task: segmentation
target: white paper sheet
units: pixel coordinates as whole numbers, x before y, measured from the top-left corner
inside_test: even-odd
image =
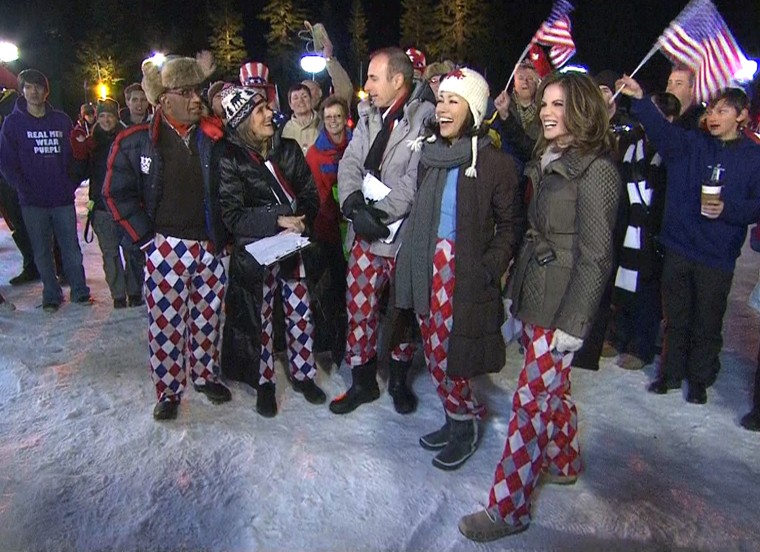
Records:
[[[362,193],[366,201],[374,202],[379,201],[389,194],[391,189],[381,181],[371,174],[366,174],[362,183]],[[402,225],[404,218],[387,225],[390,232],[389,237],[379,240],[382,242],[388,244],[392,243],[395,239],[399,229]]]
[[[302,249],[310,244],[309,238],[302,236],[296,232],[285,231],[273,236],[267,237],[251,243],[245,246],[246,251],[250,254],[263,266],[269,266]]]

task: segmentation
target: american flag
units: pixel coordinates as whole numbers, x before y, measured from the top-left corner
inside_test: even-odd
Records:
[[[571,22],[568,14],[574,9],[572,3],[568,0],[556,0],[549,15],[548,19],[544,21],[534,36],[531,42],[550,47],[549,58],[554,68],[558,68],[565,64],[572,57],[576,51],[571,32]]]
[[[698,102],[707,101],[712,94],[732,83],[734,75],[741,67],[744,56],[722,17],[710,0],[692,0],[669,26],[659,38],[657,43],[663,53],[674,62],[689,66],[695,74],[695,95]]]

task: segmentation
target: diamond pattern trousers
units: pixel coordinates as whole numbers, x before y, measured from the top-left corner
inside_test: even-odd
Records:
[[[527,525],[530,521],[530,499],[541,471],[545,470],[553,475],[564,476],[578,475],[581,467],[580,452],[577,435],[577,410],[570,397],[570,369],[573,353],[562,354],[549,349],[554,330],[527,324],[524,329],[523,341],[526,349],[523,368],[520,372],[508,426],[508,434],[502,459],[497,466],[489,498],[489,512],[513,525]]]
[[[314,379],[317,371],[313,355],[313,344],[314,330],[312,314],[310,307],[310,298],[305,278],[283,276],[279,263],[273,265],[265,268],[266,273],[264,278],[261,311],[261,351],[259,377],[259,383],[263,384],[268,382],[275,383],[273,348],[274,331],[273,324],[274,299],[278,291],[282,294],[283,312],[286,323],[286,332],[288,343],[291,376],[300,382],[307,378]],[[300,266],[297,273],[303,273]]]
[[[447,375],[449,338],[453,327],[453,307],[455,283],[455,243],[449,240],[438,238],[433,259],[433,275],[431,285],[430,311],[428,315],[418,316],[427,366],[439,396],[448,415],[454,419],[481,419],[485,416],[486,408],[478,403],[472,392],[469,379],[460,377],[451,377]]]
[[[395,265],[395,259],[372,254],[369,250],[370,244],[364,240],[356,239],[349,255],[347,271],[347,287],[346,298],[348,321],[346,360],[351,367],[368,363],[377,353],[377,329],[379,318],[379,303],[381,295],[393,276]],[[414,343],[401,343],[394,348],[391,355],[393,359],[403,362],[411,361],[415,351]]]
[[[215,381],[218,370],[218,348],[221,311],[226,281],[226,275],[220,257],[209,250],[210,242],[176,238],[157,234],[153,244],[149,247],[145,270],[149,327],[148,336],[150,370],[159,401],[174,401],[180,399],[186,384],[186,369],[189,369],[191,378],[195,384],[202,385],[207,381]]]

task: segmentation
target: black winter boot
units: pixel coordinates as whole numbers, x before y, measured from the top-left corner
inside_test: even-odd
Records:
[[[753,431],[760,431],[760,409],[753,409],[741,419],[740,423],[742,427],[748,430]]]
[[[470,419],[460,420],[449,418],[449,439],[446,445],[433,460],[432,462],[435,467],[445,470],[455,470],[462,466],[467,459],[476,451],[479,444],[479,431],[478,422],[475,418]]]
[[[402,362],[390,358],[389,366],[388,394],[393,398],[394,408],[400,414],[406,414],[414,412],[417,406],[417,399],[407,382],[409,370],[411,366],[411,362]]]
[[[271,418],[277,414],[277,407],[275,391],[275,384],[268,381],[267,383],[259,384],[257,390],[257,398],[256,409],[258,413],[264,417]]]
[[[155,420],[160,421],[176,419],[180,400],[174,401],[161,401],[156,404],[153,411],[153,416]]]
[[[348,391],[331,402],[329,406],[330,410],[336,414],[345,414],[354,410],[362,404],[374,401],[379,398],[380,393],[376,377],[376,357],[363,365],[355,366],[352,370],[352,383]]]
[[[219,381],[206,381],[205,385],[193,385],[196,391],[203,394],[214,404],[220,404],[231,400],[231,393],[229,389]]]
[[[312,404],[323,404],[326,400],[326,396],[322,389],[318,387],[314,379],[308,378],[300,381],[293,379],[292,384],[294,390],[299,393],[303,394],[307,401]]]
[[[448,415],[446,417],[446,422],[440,429],[422,436],[419,440],[419,444],[426,450],[438,450],[442,449],[448,445],[450,428]]]

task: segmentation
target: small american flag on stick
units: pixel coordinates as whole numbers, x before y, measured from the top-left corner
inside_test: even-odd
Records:
[[[569,0],[556,0],[547,20],[543,22],[531,41],[550,48],[549,53],[549,58],[554,68],[558,68],[564,65],[574,54],[576,50],[571,31],[571,22],[568,14],[575,8]]]
[[[657,45],[671,61],[691,67],[695,75],[695,91],[697,102],[707,101],[716,91],[731,85],[734,76],[741,68],[744,56],[722,17],[710,0],[691,0],[688,4],[658,39]]]

